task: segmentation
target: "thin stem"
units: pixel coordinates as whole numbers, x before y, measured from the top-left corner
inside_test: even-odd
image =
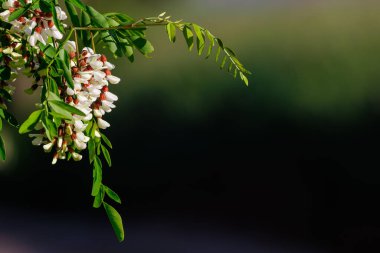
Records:
[[[91,30],[90,32],[92,47],[93,50],[95,54],[96,52],[96,50],[94,40],[93,32]]]
[[[76,47],[76,52],[77,62],[77,66],[79,66],[79,48],[78,39],[77,32],[75,29],[74,34],[75,41]]]
[[[144,28],[150,26],[161,26],[169,24],[167,23],[169,22],[165,22],[161,23],[155,23],[140,25],[136,25],[134,24],[122,26],[106,27],[73,27],[74,30],[78,30],[95,31],[101,31],[116,30],[120,30],[135,29],[139,29]]]
[[[47,67],[48,70],[50,66],[54,63],[55,59],[58,55],[60,50],[66,43],[70,38],[75,29],[73,28],[72,27],[68,35],[57,50],[56,54],[54,56],[50,62]]]

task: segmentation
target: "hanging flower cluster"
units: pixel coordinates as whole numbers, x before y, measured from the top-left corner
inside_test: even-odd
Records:
[[[49,39],[49,37],[56,39],[62,39],[63,35],[58,29],[53,20],[53,12],[44,12],[39,8],[35,8],[37,9],[27,11],[14,20],[8,23],[12,24],[11,32],[19,33],[26,35],[31,46],[35,46],[38,41],[45,45]],[[9,1],[3,2],[2,6],[5,11],[1,12],[0,16],[4,21],[8,22],[11,14],[16,12],[28,5],[34,2],[31,0],[26,0],[24,4],[22,1],[12,0],[7,0]],[[57,19],[61,21],[67,19],[67,14],[58,6],[54,6]]]
[[[110,141],[102,132],[110,126],[104,116],[113,110],[118,97],[109,91],[113,84],[119,83],[121,79],[111,74],[115,67],[104,54],[95,53],[95,45],[100,45],[110,51],[114,57],[126,57],[133,63],[135,50],[147,56],[154,51],[152,44],[146,39],[145,30],[150,26],[164,26],[171,42],[176,42],[176,31],[179,30],[183,36],[190,51],[195,45],[199,55],[207,51],[207,59],[213,52],[213,48],[217,47],[215,58],[223,70],[224,66],[234,77],[238,75],[248,85],[247,75],[251,73],[246,70],[230,48],[224,46],[223,42],[206,29],[196,24],[179,21],[173,21],[163,13],[155,17],[136,20],[123,13],[111,13],[103,14],[79,0],[64,0],[68,14],[62,10],[57,0],[0,0],[0,159],[5,160],[6,156],[4,140],[1,136],[4,121],[18,128],[20,134],[29,133],[33,145],[42,146],[44,151],[53,155],[52,164],[56,164],[59,159],[79,161],[83,159],[83,151],[87,149],[89,162],[93,169],[93,182],[91,194],[94,198],[93,207],[98,208],[103,206],[119,241],[125,239],[121,215],[108,203],[109,199],[121,204],[119,196],[102,182],[102,169],[104,164],[112,165],[109,149],[113,148]],[[20,126],[15,118],[7,109],[7,103],[12,102],[12,97],[16,89],[14,84],[18,75],[25,75],[32,80],[31,86],[24,91],[29,94],[39,91],[41,98],[36,111],[32,112],[26,121]],[[70,17],[70,26],[62,23]]]
[[[113,64],[107,61],[106,55],[95,54],[92,48],[87,47],[83,49],[79,57],[76,57],[76,46],[73,41],[69,41],[64,47],[69,53],[71,59],[70,63],[74,84],[73,88],[68,87],[66,81],[64,86],[60,91],[61,98],[68,104],[83,112],[84,116],[73,114],[73,120],[62,120],[58,129],[58,136],[49,142],[45,132],[40,134],[30,134],[31,137],[35,137],[33,144],[38,145],[45,144],[43,147],[45,152],[49,152],[54,148],[55,152],[53,158],[52,164],[56,163],[58,159],[64,159],[68,158],[67,153],[69,152],[75,161],[81,160],[83,156],[78,153],[87,148],[87,142],[91,139],[85,133],[89,121],[95,118],[99,128],[104,130],[111,125],[103,119],[104,114],[112,111],[115,106],[113,102],[118,100],[118,97],[109,91],[109,84],[116,84],[120,82],[119,78],[112,75],[111,70],[115,68]],[[99,130],[95,129],[93,134],[98,138],[102,138]],[[38,125],[36,130],[40,130],[42,126]]]

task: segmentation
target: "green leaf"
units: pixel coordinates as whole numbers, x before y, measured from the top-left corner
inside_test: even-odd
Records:
[[[233,62],[231,62],[228,68],[228,72],[231,72],[233,68],[234,65]]]
[[[58,61],[61,68],[64,71],[63,74],[69,87],[73,89],[74,87],[73,79],[72,77],[70,65],[70,62],[68,54],[64,49],[61,49],[59,52],[59,56]]]
[[[12,101],[12,98],[10,94],[5,90],[0,88],[0,96],[4,98],[9,101]]]
[[[103,155],[107,162],[109,167],[113,166],[112,165],[112,163],[110,155],[108,150],[102,145],[101,144],[101,148]]]
[[[3,65],[5,66],[0,66],[0,80],[9,80],[11,75],[11,70],[9,66]]]
[[[53,16],[53,20],[55,25],[58,29],[60,32],[64,34],[65,32],[60,20],[58,19],[57,12],[55,6],[55,5],[52,1],[50,4],[50,12],[52,12]]]
[[[84,46],[88,47],[91,46],[91,36],[89,31],[84,30],[80,33]],[[81,27],[87,27],[91,25],[91,19],[87,12],[82,12],[81,17]]]
[[[13,25],[7,22],[5,22],[1,20],[0,21],[0,27],[8,30],[11,29],[12,26]]]
[[[71,113],[74,114],[81,116],[86,116],[83,112],[76,108],[72,106],[61,101],[51,100],[53,101],[49,101],[49,106],[52,105],[54,105],[54,108],[60,108],[60,110],[55,110],[52,108],[54,112],[61,113],[61,111],[66,111]],[[63,115],[65,114],[63,113],[62,113]]]
[[[246,86],[250,85],[249,84],[249,82],[246,76],[241,72],[240,73],[241,80],[245,83]]]
[[[108,147],[112,149],[112,145],[110,141],[105,135],[101,133],[101,137],[104,142]]]
[[[119,213],[111,206],[105,202],[103,202],[103,205],[105,209],[110,222],[112,226],[116,236],[119,242],[122,242],[124,239],[124,231],[123,226],[122,219]]]
[[[91,18],[92,24],[94,24],[98,27],[108,28],[109,26],[109,24],[105,16],[104,16],[93,8],[94,7],[88,6],[86,6],[86,9],[88,13],[92,19]]]
[[[101,207],[102,204],[104,199],[105,194],[104,187],[105,186],[101,185],[99,192],[95,197],[94,199],[93,206],[94,208],[98,208]]]
[[[211,31],[206,30],[206,34],[209,40],[211,45],[212,45],[212,48],[215,44],[215,37],[209,32]]]
[[[154,48],[152,44],[147,40],[145,38],[139,37],[135,37],[131,40],[133,41],[133,45],[144,55],[146,56],[154,52]]]
[[[0,158],[4,161],[6,160],[6,156],[5,145],[2,137],[0,135]]]
[[[40,0],[39,2],[39,6],[42,11],[46,13],[50,12],[50,6],[51,2],[46,0]]]
[[[17,19],[26,13],[29,8],[30,8],[31,4],[29,4],[24,7],[19,8],[13,12],[12,12],[8,18],[8,22],[10,22]]]
[[[197,44],[198,54],[201,55],[204,49],[205,43],[205,36],[203,32],[201,27],[195,24],[193,24],[193,27],[197,37]]]
[[[95,156],[93,168],[93,184],[92,191],[91,195],[94,196],[98,195],[99,192],[101,187],[102,177],[102,164],[100,158],[97,156]]]
[[[2,131],[3,127],[2,119],[0,117],[0,131]]]
[[[207,59],[211,56],[212,50],[215,44],[214,37],[208,30],[206,30],[206,34],[209,40],[209,46],[208,51],[206,56],[206,60]]]
[[[66,113],[64,114],[58,113],[54,111],[52,111],[48,113],[55,118],[59,119],[63,119],[67,120],[72,121],[73,119],[72,115],[70,113],[66,114]],[[60,120],[59,122],[55,122],[58,124],[60,124]]]
[[[70,3],[76,7],[82,10],[83,11],[87,10],[86,9],[86,5],[79,0],[65,0],[65,2],[69,2]]]
[[[47,100],[50,101],[61,101],[63,100],[59,97],[58,96],[58,95],[50,91],[48,91],[47,94]]]
[[[174,43],[176,40],[176,27],[174,23],[168,23],[166,26],[166,30],[169,37],[169,40]]]
[[[9,124],[14,127],[18,128],[19,126],[19,125],[15,117],[7,111],[3,111],[4,115],[4,117],[8,123]]]
[[[121,204],[121,200],[117,193],[110,189],[109,187],[105,186],[104,187],[105,191],[108,197],[118,203]]]
[[[220,68],[221,69],[223,69],[226,63],[227,59],[227,55],[225,55],[221,63]]]
[[[88,144],[89,160],[91,164],[95,159],[96,153],[95,143],[94,140],[90,139],[88,143]]]
[[[183,34],[187,44],[189,51],[191,51],[194,45],[194,36],[192,31],[189,27],[185,25],[183,29]]]
[[[57,128],[53,121],[49,118],[46,116],[44,117],[45,114],[41,116],[42,122],[42,124],[45,129],[46,134],[49,140],[52,141],[58,134]]]
[[[68,1],[65,1],[65,4],[70,17],[70,19],[73,25],[77,27],[80,27],[80,23],[78,14],[73,4]]]
[[[58,117],[72,120],[73,118],[71,113],[60,106],[64,102],[58,101],[52,101],[48,103],[48,104],[50,108]],[[54,103],[58,103],[58,105],[56,104]]]
[[[221,47],[218,47],[218,48],[215,59],[217,63],[219,61],[219,57],[221,53]]]
[[[33,130],[34,130],[35,125],[40,121],[43,110],[39,110],[30,114],[30,115],[26,121],[22,124],[19,130],[20,135],[21,134],[24,134]]]

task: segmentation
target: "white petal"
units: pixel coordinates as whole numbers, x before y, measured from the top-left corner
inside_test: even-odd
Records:
[[[111,108],[116,108],[116,107],[112,102],[105,100],[103,100],[102,103],[103,106],[107,106]]]
[[[93,115],[91,114],[87,114],[83,119],[84,121],[88,121],[92,119]]]
[[[66,94],[70,96],[73,96],[75,94],[74,90],[68,87],[66,90]]]
[[[32,144],[36,146],[40,146],[42,144],[43,138],[41,137],[36,137],[32,142]]]
[[[79,154],[75,152],[71,154],[73,155],[72,156],[74,161],[80,161],[82,159],[82,155]]]
[[[106,74],[102,71],[94,71],[94,78],[96,81],[100,81],[105,78]]]
[[[51,28],[52,36],[53,37],[60,40],[61,38],[62,40],[63,36],[56,27],[57,26],[54,26]]]
[[[98,118],[103,116],[100,110],[96,109],[94,109],[93,112],[94,116]]]
[[[94,135],[99,138],[101,138],[101,135],[99,131],[97,130],[95,130]]]
[[[76,146],[79,150],[83,150],[86,149],[87,146],[86,143],[82,142],[77,139],[75,139],[74,142]]]
[[[114,94],[110,92],[105,92],[106,99],[111,102],[119,100],[118,99],[118,97]]]
[[[75,120],[74,127],[75,127],[75,131],[77,132],[81,132],[85,130],[87,126],[87,123],[86,125],[80,120]]]
[[[8,10],[6,10],[2,12],[1,11],[0,16],[3,20],[7,21],[10,14],[10,11]]]
[[[31,35],[28,40],[30,45],[33,47],[35,46],[37,40],[35,36],[36,35]]]
[[[98,118],[97,120],[99,128],[104,129],[108,128],[109,126],[110,128],[110,124],[106,121],[101,118]]]
[[[105,67],[110,70],[113,70],[115,67],[115,65],[107,61],[107,62],[104,63],[104,67]]]
[[[67,41],[65,45],[64,44],[64,48],[68,53],[72,52],[76,52],[76,45],[74,41]]]
[[[120,82],[120,78],[117,77],[112,75],[108,75],[107,78],[108,81],[112,84],[116,84]]]
[[[59,20],[63,20],[67,19],[67,16],[65,12],[58,6],[55,7],[57,13],[57,17]]]
[[[58,155],[56,155],[53,157],[52,164],[53,165],[55,165],[56,164],[58,159]]]

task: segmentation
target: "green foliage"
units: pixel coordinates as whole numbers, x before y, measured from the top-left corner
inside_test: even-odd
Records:
[[[0,136],[0,159],[4,160],[2,161],[6,160],[6,154],[4,142],[2,136]]]
[[[31,113],[18,130],[22,134],[41,129],[52,145],[58,142],[53,159],[53,164],[68,152],[68,159],[80,160],[82,156],[77,153],[84,149],[74,145],[76,139],[73,128],[77,116],[86,116],[82,111],[72,106],[73,100],[76,105],[79,100],[74,91],[69,97],[64,95],[68,88],[74,89],[74,82],[73,77],[79,73],[74,71],[74,66],[79,67],[79,58],[76,63],[72,62],[80,53],[71,51],[69,55],[64,46],[74,36],[77,49],[79,43],[87,47],[91,47],[95,50],[96,45],[100,45],[106,48],[116,57],[127,57],[130,62],[134,62],[136,50],[147,57],[155,51],[152,44],[146,37],[146,30],[152,26],[164,26],[171,43],[176,42],[178,34],[182,34],[190,52],[196,43],[197,54],[209,59],[215,51],[215,59],[221,69],[225,69],[235,77],[239,76],[244,83],[248,85],[247,75],[251,74],[242,64],[231,49],[225,46],[221,40],[213,35],[210,31],[197,24],[179,21],[171,21],[169,17],[162,13],[156,17],[140,19],[137,20],[123,13],[102,13],[79,0],[64,0],[72,26],[65,28],[58,17],[56,7],[60,3],[56,0],[37,0],[30,4],[25,4],[24,0],[20,0],[21,6],[12,11],[7,22],[0,20],[0,41],[1,45],[0,60],[8,64],[0,64],[0,134],[5,122],[17,128],[19,124],[13,115],[8,112],[6,102],[12,102],[12,91],[8,88],[6,82],[13,78],[15,67],[7,63],[13,60],[15,65],[17,60],[5,55],[12,53],[17,45],[21,50],[17,57],[24,57],[25,70],[36,82],[24,92],[31,94],[41,85],[41,103],[37,105],[37,110]],[[103,165],[113,166],[109,149],[112,149],[112,143],[100,130],[96,118],[86,119],[85,136],[89,139],[87,143],[89,162],[92,167],[93,179],[91,194],[94,198],[93,207],[97,208],[104,207],[110,222],[119,241],[124,241],[124,232],[122,219],[119,213],[109,204],[105,202],[105,198],[121,204],[121,200],[118,194],[103,184]],[[53,23],[66,39],[60,41],[50,37],[46,43],[38,42],[37,48],[28,44],[28,40],[20,34],[12,34],[12,24],[8,23],[36,12],[51,15]],[[0,135],[0,159],[5,160],[6,156],[3,138]],[[91,102],[91,109],[98,108],[102,101],[100,97]],[[9,43],[6,38],[12,36],[17,37],[17,43]],[[38,58],[38,68],[31,67],[33,58]],[[49,144],[44,136],[44,150],[49,150]],[[38,28],[31,28],[36,32]],[[8,48],[7,52],[2,48]],[[65,135],[66,131],[71,134]]]
[[[105,202],[103,202],[103,205],[105,209],[110,222],[112,226],[116,236],[120,243],[121,242],[124,240],[124,231],[123,226],[122,219],[119,213],[111,206]]]
[[[34,112],[33,112],[24,123],[20,126],[19,131],[20,134],[24,134],[33,130],[34,130],[35,125],[41,120],[41,117],[44,111],[42,110],[38,110]]]

